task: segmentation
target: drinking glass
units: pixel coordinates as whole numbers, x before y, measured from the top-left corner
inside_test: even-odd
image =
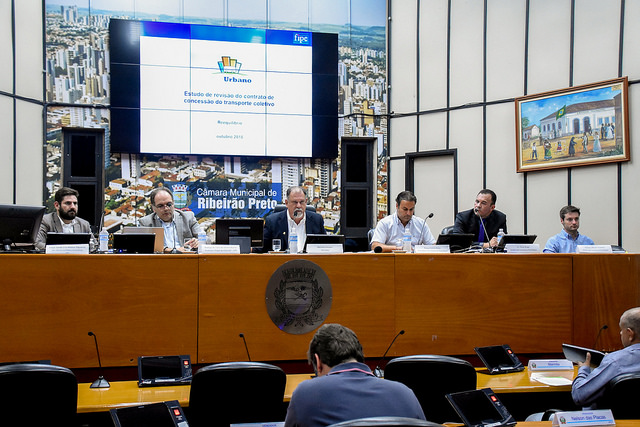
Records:
[[[274,251],[279,252],[281,249],[281,240],[279,239],[273,239],[272,242],[272,246]]]

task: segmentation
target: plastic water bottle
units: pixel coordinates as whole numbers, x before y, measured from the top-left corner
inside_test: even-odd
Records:
[[[412,237],[410,233],[406,231],[405,231],[403,235],[403,243],[402,250],[408,253],[412,253]]]
[[[204,249],[204,245],[206,245],[207,241],[207,237],[205,232],[202,229],[198,234],[197,238],[198,242],[198,253],[203,253]]]
[[[505,234],[503,229],[501,227],[497,235],[497,244],[499,245],[501,241]]]
[[[289,236],[289,253],[298,253],[298,237],[296,232],[292,231]]]
[[[102,228],[102,229],[99,234],[99,251],[101,252],[105,252],[105,254],[108,250],[109,236],[108,230],[107,232],[106,228]]]

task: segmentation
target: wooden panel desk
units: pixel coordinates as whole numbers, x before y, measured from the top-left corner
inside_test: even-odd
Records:
[[[406,332],[389,352],[388,357],[410,354],[473,354],[474,346],[509,343],[516,353],[559,353],[563,342],[591,347],[601,324],[610,325],[599,337],[598,348],[615,349],[620,347],[616,325],[619,315],[627,308],[640,305],[640,254],[583,255],[417,254],[265,255],[13,255],[0,255],[0,294],[0,323],[4,328],[0,340],[0,362],[50,359],[52,363],[73,368],[97,367],[95,347],[88,331],[97,333],[103,366],[135,366],[138,355],[190,354],[195,364],[247,359],[239,333],[244,333],[253,359],[266,361],[303,360],[312,333],[294,335],[281,332],[268,317],[265,306],[265,290],[270,277],[285,261],[301,258],[315,262],[326,272],[333,286],[332,308],[325,321],[345,324],[357,332],[368,358],[380,357],[396,333],[403,328]]]
[[[571,385],[551,386],[532,379],[527,369],[520,372],[506,374],[492,375],[482,373],[483,368],[477,368],[477,389],[490,388],[497,394],[504,393],[524,393],[557,392],[571,392]],[[548,377],[562,377],[572,381],[576,376],[579,368],[575,365],[574,370],[562,371],[538,371]]]
[[[88,331],[93,331],[98,337],[102,366],[137,366],[137,357],[141,355],[185,354],[195,355],[197,351],[198,256],[108,255],[27,255],[0,255],[0,269],[2,276],[0,283],[0,323],[2,330],[0,337],[0,361],[22,361],[47,359],[69,368],[98,366],[96,348],[92,337],[88,336]]]
[[[306,359],[306,351],[314,332],[298,335],[283,333],[270,319],[266,310],[265,291],[270,278],[275,271],[287,261],[301,258],[316,263],[325,271],[330,281],[333,292],[331,311],[326,319],[327,323],[341,323],[355,330],[368,356],[382,355],[395,334],[394,273],[394,257],[374,254],[312,255],[301,257],[294,255],[263,255],[254,254],[246,256],[226,255],[201,256],[200,269],[198,363],[208,363],[232,360],[247,360],[247,355],[239,333],[244,333],[252,360],[279,360]]]
[[[398,254],[395,258],[396,302],[396,328],[406,330],[406,335],[395,344],[395,350],[400,354],[473,354],[475,347],[508,343],[516,353],[560,352],[562,342],[572,342],[572,260],[570,255],[444,254]]]

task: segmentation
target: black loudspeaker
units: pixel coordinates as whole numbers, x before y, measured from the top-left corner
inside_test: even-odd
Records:
[[[79,191],[78,204],[78,216],[89,221],[91,225],[99,227],[103,210],[104,188],[103,184],[104,164],[104,129],[87,129],[65,128],[63,132],[63,151],[64,155],[62,164],[63,176],[63,185]]]
[[[374,146],[377,142],[377,138],[350,138],[344,137],[342,141],[341,218],[340,234],[345,235],[345,250],[352,251],[363,251],[368,249],[367,233],[374,225],[374,212],[376,192],[376,172],[374,168]]]

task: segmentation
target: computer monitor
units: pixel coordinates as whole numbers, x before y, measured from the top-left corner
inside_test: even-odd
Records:
[[[450,245],[450,252],[457,252],[462,251],[468,249],[472,246],[473,242],[474,234],[439,234],[436,244],[441,245]]]
[[[241,252],[247,252],[250,247],[263,247],[264,220],[260,218],[243,218],[239,219],[225,218],[220,218],[215,221],[216,237],[216,244],[237,244],[241,246]]]
[[[5,250],[10,250],[10,245],[32,245],[35,243],[42,219],[47,209],[43,206],[5,205],[0,205],[0,238],[1,248]]]
[[[91,234],[89,233],[66,233],[48,232],[47,235],[46,245],[63,245],[90,244]]]
[[[503,250],[506,244],[532,244],[536,239],[538,235],[532,235],[510,234],[505,234],[500,241],[497,247],[497,250]]]
[[[345,239],[344,235],[328,234],[307,234],[303,252],[307,253],[307,246],[310,244],[341,244],[344,248]]]

